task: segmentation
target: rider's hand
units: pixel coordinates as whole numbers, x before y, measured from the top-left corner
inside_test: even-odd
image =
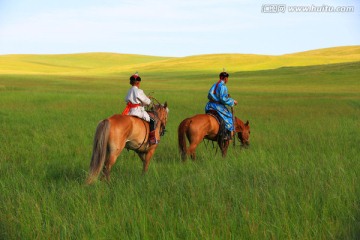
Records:
[[[234,101],[234,105],[237,105],[238,103],[235,99]]]

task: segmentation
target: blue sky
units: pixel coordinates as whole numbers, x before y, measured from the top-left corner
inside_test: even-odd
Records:
[[[93,52],[108,52],[140,54],[162,56],[184,56],[217,53],[246,53],[276,55],[329,47],[351,45],[360,45],[360,0],[314,0],[310,1],[280,0],[126,0],[61,0],[57,1],[43,0],[0,0],[0,54],[51,54]],[[339,13],[321,12],[288,12],[288,6],[354,6],[354,12]],[[261,11],[268,4],[286,4],[286,12],[278,13],[265,13]]]

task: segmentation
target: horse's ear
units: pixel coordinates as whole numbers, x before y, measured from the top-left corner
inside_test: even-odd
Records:
[[[167,100],[164,104],[164,108],[167,108]]]
[[[246,126],[249,125],[249,121],[247,119],[247,122],[245,124]]]

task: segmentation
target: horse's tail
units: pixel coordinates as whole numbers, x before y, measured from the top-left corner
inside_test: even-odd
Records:
[[[187,152],[186,140],[186,136],[185,136],[191,122],[191,119],[189,118],[185,119],[180,123],[180,124],[178,128],[178,144],[182,160],[186,160]]]
[[[107,150],[108,139],[109,137],[110,123],[108,119],[105,119],[100,122],[97,127],[94,139],[93,148],[92,158],[91,158],[89,175],[86,181],[87,184],[90,184],[94,182],[102,169],[106,158]]]

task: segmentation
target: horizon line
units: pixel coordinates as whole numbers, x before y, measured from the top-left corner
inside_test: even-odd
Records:
[[[360,47],[360,43],[359,45],[342,45],[330,47],[318,48],[304,50],[279,54],[272,54],[250,53],[241,53],[237,52],[229,53],[231,52],[215,53],[205,53],[189,55],[181,56],[165,56],[148,54],[136,53],[115,52],[101,51],[78,52],[60,53],[8,53],[0,54],[0,56],[19,55],[70,55],[91,54],[109,54],[128,55],[132,55],[145,56],[154,57],[175,58],[181,58],[197,56],[208,55],[247,55],[278,56],[301,53],[319,50],[332,49],[336,48],[353,47]]]

